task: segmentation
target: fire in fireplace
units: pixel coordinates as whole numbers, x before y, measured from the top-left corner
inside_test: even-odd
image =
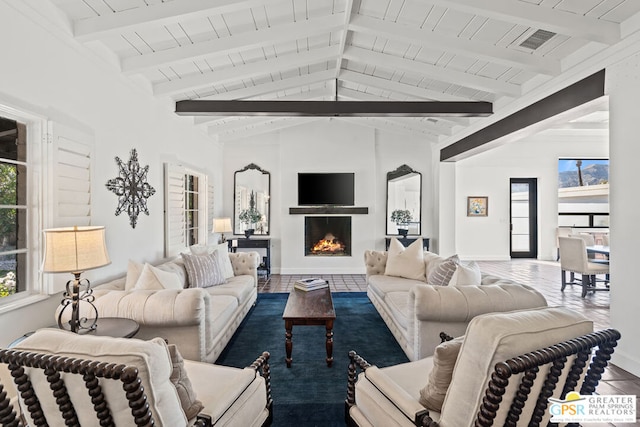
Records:
[[[351,216],[346,216],[342,217],[338,216],[325,216],[321,217],[305,217],[305,256],[351,256]]]

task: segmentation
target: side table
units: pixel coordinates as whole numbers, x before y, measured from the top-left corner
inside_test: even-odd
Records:
[[[102,318],[98,318],[95,331],[84,332],[81,334],[100,336],[104,336],[120,338],[132,338],[139,330],[139,325],[135,320],[123,318],[107,317]],[[34,330],[26,333],[9,344],[8,348],[12,348],[26,338],[36,332]],[[51,328],[58,328],[58,325],[50,325]],[[68,330],[70,329],[62,328]]]

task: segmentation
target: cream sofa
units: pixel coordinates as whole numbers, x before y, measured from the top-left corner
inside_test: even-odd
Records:
[[[190,288],[183,260],[179,257],[168,260],[158,265],[159,269],[176,273],[180,279],[184,289],[142,290],[125,290],[126,275],[108,282],[94,287],[95,304],[100,317],[119,317],[132,319],[138,322],[141,327],[135,337],[141,339],[164,338],[169,344],[176,344],[185,359],[214,363],[250,309],[257,299],[257,269],[260,258],[258,252],[239,252],[229,254],[234,275],[226,283],[205,288]]]
[[[464,334],[468,324],[475,316],[486,313],[507,311],[547,306],[546,298],[532,287],[506,279],[484,274],[481,275],[481,286],[431,286],[424,281],[385,275],[388,253],[384,251],[375,251],[367,250],[364,255],[366,267],[367,295],[408,357],[412,361],[433,355],[435,348],[441,341],[439,334],[443,331],[453,336],[458,336]],[[425,250],[424,255],[425,277],[443,258]]]

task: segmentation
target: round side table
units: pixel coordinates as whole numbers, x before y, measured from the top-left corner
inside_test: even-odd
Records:
[[[135,321],[131,319],[111,317],[105,317],[103,318],[98,318],[96,325],[96,329],[92,331],[85,331],[79,333],[81,334],[121,338],[132,338],[139,330],[139,324]],[[26,338],[34,333],[36,331],[31,331],[26,333],[9,344],[8,348],[12,348]],[[50,328],[58,328],[58,325],[51,325]],[[70,329],[64,328],[63,329],[68,331]]]

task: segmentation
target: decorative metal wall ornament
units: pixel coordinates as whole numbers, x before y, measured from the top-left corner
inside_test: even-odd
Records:
[[[155,193],[155,189],[147,182],[148,165],[141,168],[138,162],[138,158],[136,149],[132,149],[130,153],[130,159],[125,165],[119,157],[115,157],[119,170],[119,176],[113,179],[108,180],[106,187],[118,196],[118,205],[115,212],[116,217],[123,212],[127,212],[132,228],[136,227],[138,215],[142,212],[149,216],[147,204],[147,199]]]

